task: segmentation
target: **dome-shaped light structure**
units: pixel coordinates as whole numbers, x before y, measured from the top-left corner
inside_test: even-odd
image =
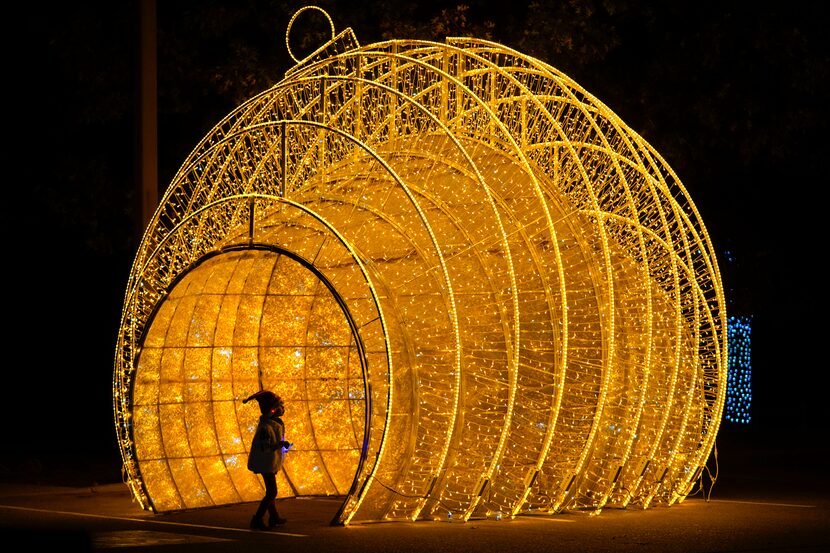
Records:
[[[466,38],[435,42],[400,40],[360,46],[349,28],[289,71],[283,81],[233,111],[196,147],[170,185],[142,241],[129,279],[117,349],[114,384],[115,420],[129,486],[143,507],[164,512],[260,499],[260,482],[244,465],[258,410],[240,400],[264,387],[285,398],[287,438],[295,444],[279,477],[280,495],[341,495],[345,501],[334,522],[462,518],[674,503],[688,495],[714,445],[725,397],[726,329],[723,291],[713,248],[694,205],[679,180],[659,155],[605,106],[556,69],[498,44]]]

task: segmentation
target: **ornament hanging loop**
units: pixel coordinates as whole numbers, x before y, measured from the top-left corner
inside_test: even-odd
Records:
[[[297,63],[301,62],[294,55],[291,49],[289,38],[292,26],[299,15],[305,11],[310,10],[315,10],[320,12],[325,16],[329,23],[331,30],[331,40],[334,40],[335,36],[335,27],[333,21],[327,12],[318,6],[309,5],[311,6],[305,6],[296,11],[290,20],[287,27],[285,36],[286,46],[289,56]]]

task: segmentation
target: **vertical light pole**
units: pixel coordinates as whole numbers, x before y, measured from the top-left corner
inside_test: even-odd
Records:
[[[156,0],[140,0],[140,51],[141,64],[140,87],[140,162],[139,166],[141,187],[141,225],[140,234],[146,228],[152,217],[158,203],[158,143],[157,120],[157,56],[156,33]]]

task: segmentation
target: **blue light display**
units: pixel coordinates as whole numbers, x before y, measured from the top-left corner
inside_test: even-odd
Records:
[[[727,393],[724,416],[727,421],[739,424],[748,424],[751,420],[750,410],[752,401],[751,380],[752,373],[751,366],[751,316],[730,316],[728,320],[728,360]]]

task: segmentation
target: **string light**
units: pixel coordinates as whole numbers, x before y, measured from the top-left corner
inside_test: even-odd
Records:
[[[751,422],[752,389],[751,382],[752,377],[751,358],[751,316],[731,316],[728,320],[728,329],[729,351],[727,390],[724,417],[727,421],[738,424],[747,424]]]
[[[278,481],[280,496],[335,495],[345,498],[335,523],[388,520],[460,520],[584,509],[597,514],[606,507],[669,505],[686,497],[711,452],[726,400],[727,328],[721,279],[710,239],[684,186],[662,158],[608,108],[565,75],[542,62],[489,41],[451,38],[444,43],[398,40],[361,46],[350,28],[337,34],[326,12],[334,38],[287,72],[284,80],[234,110],[199,143],[171,183],[145,233],[130,274],[116,351],[114,382],[115,422],[128,485],[142,507],[161,512],[259,500],[263,490],[244,462],[258,413],[240,400],[263,387],[285,399],[287,439],[293,443]]]

